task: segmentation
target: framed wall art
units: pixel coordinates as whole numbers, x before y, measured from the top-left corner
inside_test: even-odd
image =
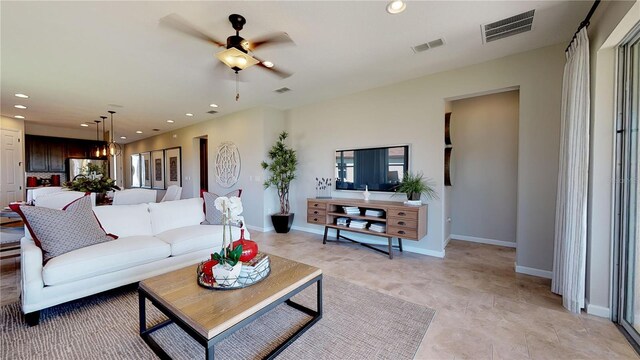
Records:
[[[164,150],[151,151],[151,165],[152,189],[165,189],[165,184],[164,175],[165,171],[164,160]]]
[[[146,188],[151,188],[151,152],[140,153],[140,179],[141,187]]]
[[[168,187],[172,185],[182,186],[181,167],[181,147],[174,148],[164,149],[165,171],[165,186]]]
[[[130,174],[131,178],[130,181],[131,187],[140,187],[141,185],[140,178],[141,180],[140,173],[140,154],[132,154],[131,157],[131,165]]]

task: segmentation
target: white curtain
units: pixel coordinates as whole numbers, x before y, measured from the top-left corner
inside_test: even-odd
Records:
[[[589,113],[590,109],[589,44],[586,27],[582,27],[566,54],[567,60],[564,70],[562,99],[561,132],[557,199],[556,204],[556,215],[554,257],[552,285],[552,291],[563,296],[563,306],[574,313],[579,313],[584,306],[585,290],[586,235],[588,171],[589,155]]]

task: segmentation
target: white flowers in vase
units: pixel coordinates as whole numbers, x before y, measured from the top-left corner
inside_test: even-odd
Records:
[[[241,201],[239,197],[220,197],[215,200],[214,207],[222,213],[223,237],[222,250],[218,253],[213,253],[213,260],[219,261],[217,265],[213,268],[213,274],[219,284],[225,286],[229,286],[234,284],[240,272],[242,263],[239,260],[242,253],[242,244],[233,249],[231,248],[233,242],[231,228],[232,223],[242,222],[243,218],[240,214],[242,213],[243,209]],[[227,243],[227,228],[229,233],[229,240]]]

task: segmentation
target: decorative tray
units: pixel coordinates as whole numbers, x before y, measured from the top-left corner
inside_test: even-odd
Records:
[[[241,273],[236,277],[230,277],[225,279],[225,284],[218,283],[213,276],[206,274],[202,271],[204,265],[207,261],[200,263],[197,269],[197,281],[199,285],[207,289],[220,290],[230,290],[244,288],[258,283],[268,277],[271,271],[269,258],[265,255],[265,260],[260,262],[257,266],[249,266],[243,263]]]

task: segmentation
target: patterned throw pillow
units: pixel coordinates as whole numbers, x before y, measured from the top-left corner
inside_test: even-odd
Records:
[[[74,201],[61,210],[35,206],[28,206],[22,205],[12,206],[12,210],[20,214],[35,242],[43,250],[43,258],[45,262],[52,258],[74,250],[114,239],[114,237],[106,234],[100,225],[93,212],[90,196],[84,196]]]
[[[205,220],[200,224],[205,225],[222,225],[222,212],[215,208],[214,202],[221,195],[219,195],[201,190],[201,197],[203,197],[204,201]],[[240,197],[243,189],[239,189],[230,192],[222,196],[231,197],[235,196]]]

